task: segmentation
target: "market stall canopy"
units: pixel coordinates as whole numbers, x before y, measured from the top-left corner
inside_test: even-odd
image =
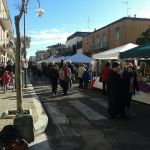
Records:
[[[72,56],[65,60],[64,62],[68,62],[79,63],[91,63],[92,61],[93,60],[89,57],[85,55],[81,54],[76,54]]]
[[[71,56],[62,56],[60,57],[59,57],[54,60],[53,61],[53,62],[58,63],[60,63],[63,59],[63,61],[70,57]]]
[[[44,62],[49,63],[52,62],[50,63],[54,62],[54,60],[58,57],[52,56],[50,57],[46,60]]]
[[[144,44],[129,50],[130,51],[121,52],[120,54],[120,58],[124,59],[125,58],[150,58],[150,43],[145,43],[147,44]]]
[[[130,43],[119,47],[108,50],[107,51],[96,54],[93,55],[93,59],[119,59],[120,57],[120,53],[126,51],[127,51],[138,46],[138,45]]]

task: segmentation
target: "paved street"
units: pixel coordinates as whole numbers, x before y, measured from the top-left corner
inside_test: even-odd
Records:
[[[149,141],[150,137],[150,106],[141,103],[133,102],[132,105],[132,117],[128,120],[124,120],[120,118],[114,119],[115,120],[110,119],[107,113],[107,102],[106,98],[101,95],[100,91],[88,91],[79,90],[75,84],[72,89],[67,96],[63,96],[61,87],[58,90],[58,95],[51,95],[51,90],[50,86],[48,82],[40,82],[33,85],[37,94],[39,99],[43,105],[48,115],[49,119],[48,126],[45,133],[48,139],[51,149],[56,150],[111,150],[150,150],[150,145]]]

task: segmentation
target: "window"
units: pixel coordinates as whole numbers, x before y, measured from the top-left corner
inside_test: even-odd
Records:
[[[115,33],[115,40],[120,40],[121,38],[121,29],[120,28],[116,28]]]
[[[100,42],[100,38],[101,37],[97,36],[96,41],[96,47],[99,48]]]
[[[106,43],[106,34],[103,33],[102,38],[104,43],[105,41]]]

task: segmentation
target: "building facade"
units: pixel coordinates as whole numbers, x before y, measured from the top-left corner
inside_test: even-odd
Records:
[[[29,61],[34,62],[36,61],[36,56],[30,56]]]
[[[96,30],[89,35],[83,37],[83,49],[84,53],[88,53],[92,54],[100,52],[114,48],[130,43],[136,44],[136,40],[140,35],[143,32],[150,26],[150,19],[146,18],[127,17],[124,17],[99,29],[97,30]]]
[[[40,61],[45,60],[49,57],[49,53],[47,51],[43,51],[41,50],[40,52],[40,50],[36,52],[36,61]]]
[[[62,56],[65,52],[66,46],[63,44],[59,43],[51,46],[46,47],[48,48],[47,52],[49,53],[49,56]]]
[[[0,0],[0,63],[3,62],[6,66],[7,61],[9,60],[14,61],[14,55],[13,46],[14,46],[12,42],[11,41],[13,36],[12,31],[12,26],[10,17],[8,8],[6,0]]]
[[[69,52],[74,54],[75,53],[83,53],[82,45],[83,37],[91,33],[89,32],[75,32],[75,33],[68,37],[66,43],[66,47],[68,51],[69,54]]]

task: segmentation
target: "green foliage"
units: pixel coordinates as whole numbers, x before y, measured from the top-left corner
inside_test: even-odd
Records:
[[[150,42],[150,25],[149,28],[138,37],[136,41],[137,44],[140,45]]]
[[[26,35],[25,40],[26,49],[30,48],[31,39],[32,38],[27,36]],[[22,47],[24,48],[24,36],[21,36],[20,38]],[[14,39],[16,43],[16,38],[14,38]]]

